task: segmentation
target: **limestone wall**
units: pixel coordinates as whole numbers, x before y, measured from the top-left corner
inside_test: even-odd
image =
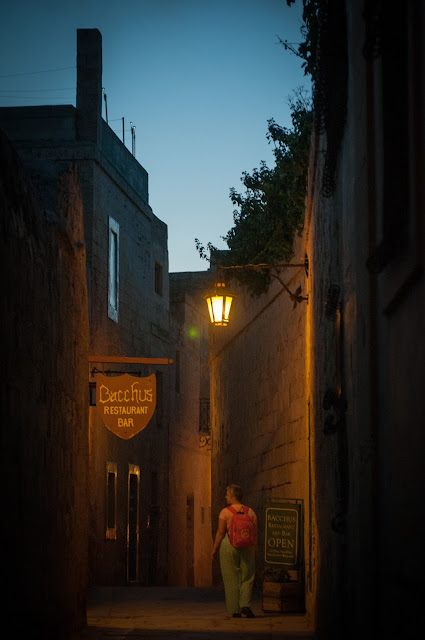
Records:
[[[205,274],[192,274],[179,273],[170,275],[171,287],[172,336],[178,354],[173,372],[173,388],[169,390],[171,401],[169,463],[169,518],[171,523],[168,541],[169,572],[168,585],[206,587],[211,585],[211,552],[212,546],[211,523],[211,444],[209,432],[199,430],[208,426],[200,420],[200,404],[205,402],[204,409],[208,412],[209,390],[208,346],[208,322],[206,305],[201,295],[205,289]]]
[[[125,184],[116,184],[114,173],[109,173],[109,165],[99,165],[93,162],[84,164],[82,175],[89,257],[87,265],[90,294],[90,355],[107,355],[173,358],[169,327],[169,296],[167,238],[166,225],[157,219],[148,208],[145,213],[132,198]],[[110,432],[102,422],[95,407],[90,408],[91,513],[90,538],[90,583],[95,584],[127,584],[127,562],[128,482],[129,464],[138,466],[140,473],[139,516],[139,553],[137,582],[153,584],[165,583],[167,572],[167,547],[168,443],[170,366],[152,367],[145,365],[100,364],[94,362],[88,379],[96,382],[96,374],[91,374],[94,368],[116,375],[120,372],[144,376],[159,372],[162,376],[163,393],[158,402],[163,403],[144,430],[128,441],[123,440]],[[109,222],[110,216],[119,227],[119,304],[117,322],[108,316]],[[105,537],[106,500],[105,496],[106,462],[117,463],[117,537],[113,541]],[[162,292],[155,291],[155,263],[161,264],[163,276]],[[157,419],[161,410],[162,421]]]
[[[39,206],[39,197],[24,174],[17,156],[1,133],[0,146],[2,167],[0,193],[1,229],[0,238],[4,269],[3,287],[1,356],[2,424],[1,468],[3,492],[2,545],[2,578],[7,586],[3,598],[3,606],[9,619],[20,620],[23,614],[30,621],[34,633],[57,637],[63,632],[79,629],[85,624],[85,597],[87,581],[87,493],[88,471],[87,414],[87,385],[88,325],[83,216],[77,171],[72,165],[53,168],[50,177],[57,186],[57,196],[50,210]]]
[[[305,524],[303,539],[307,543],[309,486],[308,411],[305,387],[305,329],[307,302],[303,301],[294,308],[293,302],[281,284],[274,279],[268,292],[259,298],[253,298],[233,280],[227,283],[227,289],[237,292],[230,324],[226,327],[215,327],[211,331],[210,367],[211,371],[212,433],[212,482],[213,492],[212,513],[214,534],[217,527],[219,511],[226,505],[224,498],[227,484],[240,484],[244,491],[244,502],[255,510],[259,518],[259,550],[257,572],[257,581],[262,583],[262,571],[264,567],[264,504],[270,500],[299,500],[303,505]],[[292,292],[301,284],[304,296],[308,287],[304,268],[282,270],[280,277]],[[298,239],[294,262],[304,261],[304,241]],[[218,566],[215,566],[215,579],[219,580]]]
[[[325,198],[321,190],[327,141],[325,134],[314,139],[310,166],[309,221],[308,251],[311,258],[311,301],[307,335],[311,365],[308,380],[310,397],[313,462],[313,522],[312,553],[314,560],[312,609],[318,638],[356,638],[364,632],[366,619],[371,621],[370,633],[376,637],[418,634],[419,622],[411,613],[420,607],[421,578],[424,568],[422,542],[424,536],[422,464],[424,441],[422,394],[424,359],[424,210],[423,34],[425,15],[421,3],[409,2],[397,14],[385,7],[384,47],[379,41],[375,56],[366,57],[364,45],[373,42],[370,19],[355,2],[347,2],[348,95],[345,126],[338,155],[334,191]],[[333,389],[343,405],[330,401],[326,392]]]

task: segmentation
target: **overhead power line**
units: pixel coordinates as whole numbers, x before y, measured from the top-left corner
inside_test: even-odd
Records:
[[[76,69],[75,65],[67,67],[54,69],[42,70],[38,71],[26,72],[12,74],[0,75],[0,78],[4,78],[21,76],[28,75],[33,75],[37,74],[54,72],[67,70],[72,69]]]
[[[72,90],[75,88],[73,87],[66,87],[66,88],[44,89],[25,89],[21,90],[15,89],[0,89],[0,93],[23,93],[40,92],[59,91]]]
[[[20,95],[18,96],[11,94],[6,94],[4,95],[0,95],[0,99],[3,98],[9,98],[17,100],[24,99],[34,100],[38,100],[45,99],[45,97],[35,95],[29,96],[24,96]],[[55,99],[61,100],[64,100],[73,99],[73,97],[63,96],[61,96]]]

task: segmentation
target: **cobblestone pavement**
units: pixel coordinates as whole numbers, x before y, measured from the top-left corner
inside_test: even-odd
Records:
[[[88,595],[87,618],[88,628],[74,640],[135,640],[139,638],[169,640],[240,640],[246,638],[254,640],[313,640],[314,636],[304,615],[266,613],[262,611],[262,604],[259,596],[255,597],[251,607],[256,616],[254,619],[233,618],[226,613],[224,603],[224,594],[221,588],[204,589],[200,588],[146,587],[106,587],[92,590]]]

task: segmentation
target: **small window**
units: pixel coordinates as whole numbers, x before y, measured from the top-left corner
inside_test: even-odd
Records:
[[[163,270],[162,265],[157,262],[155,262],[155,292],[159,294],[160,295],[162,295],[163,291]]]
[[[106,515],[106,539],[113,540],[117,540],[116,510],[117,482],[117,467],[116,463],[106,462],[106,507],[105,511]]]
[[[119,225],[113,218],[109,217],[109,248],[108,271],[108,317],[112,319],[113,321],[118,322],[119,293]]]
[[[199,425],[199,431],[203,433],[210,434],[210,400],[201,398],[200,401]]]

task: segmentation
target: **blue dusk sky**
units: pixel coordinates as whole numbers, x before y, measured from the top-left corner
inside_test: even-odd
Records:
[[[221,238],[233,225],[233,206],[229,196],[230,187],[242,190],[242,171],[250,172],[264,160],[271,166],[273,162],[272,148],[267,141],[267,120],[273,118],[282,126],[291,126],[288,98],[301,85],[310,93],[310,79],[304,75],[300,59],[280,45],[278,38],[299,44],[301,37],[302,0],[288,8],[286,0],[122,0],[118,2],[94,0],[16,0],[2,3],[0,14],[0,106],[23,106],[47,104],[75,104],[76,70],[76,29],[97,27],[103,36],[103,84],[107,97],[109,126],[122,138],[122,117],[125,124],[125,144],[131,151],[130,121],[135,127],[136,158],[149,173],[150,204],[155,214],[168,225],[169,271],[203,271],[210,265],[197,254],[194,239],[199,238],[204,245],[209,241],[221,249],[227,248]]]

